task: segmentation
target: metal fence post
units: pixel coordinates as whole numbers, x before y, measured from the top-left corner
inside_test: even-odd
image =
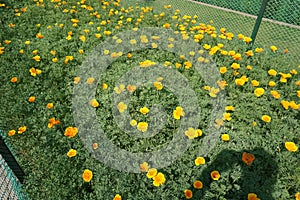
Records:
[[[259,14],[256,20],[256,22],[254,28],[252,32],[251,39],[252,37],[252,42],[250,43],[251,47],[252,47],[255,41],[260,25],[265,11],[268,1],[269,0],[263,0],[260,10]]]

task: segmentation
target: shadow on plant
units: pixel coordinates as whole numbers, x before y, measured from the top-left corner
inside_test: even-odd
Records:
[[[274,200],[272,193],[274,190],[273,185],[276,181],[276,177],[278,169],[277,164],[270,154],[261,148],[257,148],[250,151],[243,151],[225,150],[219,153],[208,165],[202,172],[200,176],[195,178],[202,181],[203,185],[203,189],[196,189],[192,187],[189,189],[193,191],[193,199],[217,199],[238,200],[247,199],[249,193],[255,193],[259,199]],[[255,156],[255,160],[249,166],[242,161],[242,156],[243,152],[251,153]],[[216,169],[222,175],[218,181],[212,179],[210,173]]]

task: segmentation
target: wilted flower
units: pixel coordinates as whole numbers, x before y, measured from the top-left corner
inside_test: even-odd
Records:
[[[255,156],[253,154],[249,153],[243,152],[242,157],[242,161],[247,165],[251,165],[255,159]]]

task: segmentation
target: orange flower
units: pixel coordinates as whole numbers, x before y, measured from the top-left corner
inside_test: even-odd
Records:
[[[53,108],[54,104],[53,106],[53,103],[48,103],[46,107],[49,109]]]
[[[149,178],[154,178],[152,177],[156,176],[157,172],[157,169],[153,168],[151,168],[147,171],[149,172],[145,175]]]
[[[78,132],[78,129],[75,127],[67,127],[65,130],[65,131],[64,135],[70,138],[74,137],[74,135],[75,137]]]
[[[249,193],[248,196],[248,200],[260,200],[255,193]]]
[[[21,134],[25,132],[27,128],[26,126],[21,126],[23,127],[19,127],[18,130],[18,134]]]
[[[8,132],[8,136],[12,136],[15,135],[16,131],[17,130],[11,130]]]
[[[300,200],[300,192],[297,192],[295,195],[296,200]]]
[[[67,154],[68,157],[70,158],[76,156],[77,152],[76,150],[72,149],[70,149]]]
[[[90,105],[95,108],[99,106],[99,104],[97,100],[96,99],[92,99],[90,102]]]
[[[93,176],[93,175],[92,171],[91,171],[87,169],[85,170],[84,171],[82,175],[83,180],[86,182],[90,182]]]
[[[210,174],[212,179],[215,180],[219,180],[220,176],[220,173],[217,171],[215,170],[210,173],[212,174]]]
[[[93,83],[95,79],[93,77],[89,77],[87,80],[88,85],[89,84],[92,84]]]
[[[140,164],[140,168],[142,172],[147,172],[149,168],[149,164],[147,162],[143,162],[145,163]]]
[[[245,164],[250,165],[252,164],[255,159],[255,156],[253,154],[249,153],[243,152],[242,156],[242,160]]]
[[[153,185],[157,187],[165,183],[166,180],[164,174],[160,172],[155,176],[153,178]]]
[[[78,84],[80,80],[80,77],[74,77],[74,84]]]
[[[36,69],[32,67],[29,71],[33,77],[34,76],[35,76],[42,73],[42,71],[38,69]]]
[[[93,147],[94,150],[98,149],[98,143],[93,143],[92,147]]]
[[[136,86],[132,85],[128,85],[127,88],[127,90],[131,93],[132,93],[136,90]]]
[[[261,118],[263,121],[269,123],[271,121],[271,117],[267,115],[263,115]]]
[[[36,35],[36,39],[37,38],[41,39],[45,37],[40,33],[37,33]]]
[[[113,200],[122,200],[122,199],[121,195],[117,194],[116,194]]]
[[[295,152],[299,149],[298,148],[294,142],[285,142],[285,147],[288,151],[293,152]]]
[[[17,77],[13,77],[12,79],[11,77],[11,82],[14,83],[15,83],[19,80],[18,79]]]
[[[184,191],[186,199],[191,199],[193,195],[192,191],[187,189],[185,190]]]
[[[28,99],[29,102],[32,103],[34,102],[36,98],[34,97],[36,96],[30,96]]]
[[[200,180],[196,180],[193,184],[194,188],[199,189],[203,188],[203,184]]]
[[[56,118],[51,118],[49,119],[48,128],[51,128],[56,125],[60,123],[60,121],[55,119]]]

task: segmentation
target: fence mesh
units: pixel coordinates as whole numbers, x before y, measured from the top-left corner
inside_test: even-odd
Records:
[[[2,156],[0,153],[0,199],[3,200],[27,200],[29,199],[27,195],[22,191],[22,186],[21,184]],[[0,138],[2,134],[3,136],[3,132],[0,131]]]
[[[163,5],[172,5],[172,9],[179,9],[183,15],[199,15],[199,21],[206,24],[213,22],[213,26],[219,29],[223,27],[236,35],[240,33],[246,36],[251,36],[254,26],[262,4],[263,0],[199,0],[195,1],[189,0],[142,0],[138,1],[130,0],[131,3],[137,3],[143,6],[146,5],[152,5],[157,12],[162,11]],[[264,17],[259,29],[255,42],[255,46],[266,48],[268,48],[273,45],[278,46],[278,51],[282,52],[288,48],[291,65],[300,65],[300,0],[269,0],[263,17]]]

